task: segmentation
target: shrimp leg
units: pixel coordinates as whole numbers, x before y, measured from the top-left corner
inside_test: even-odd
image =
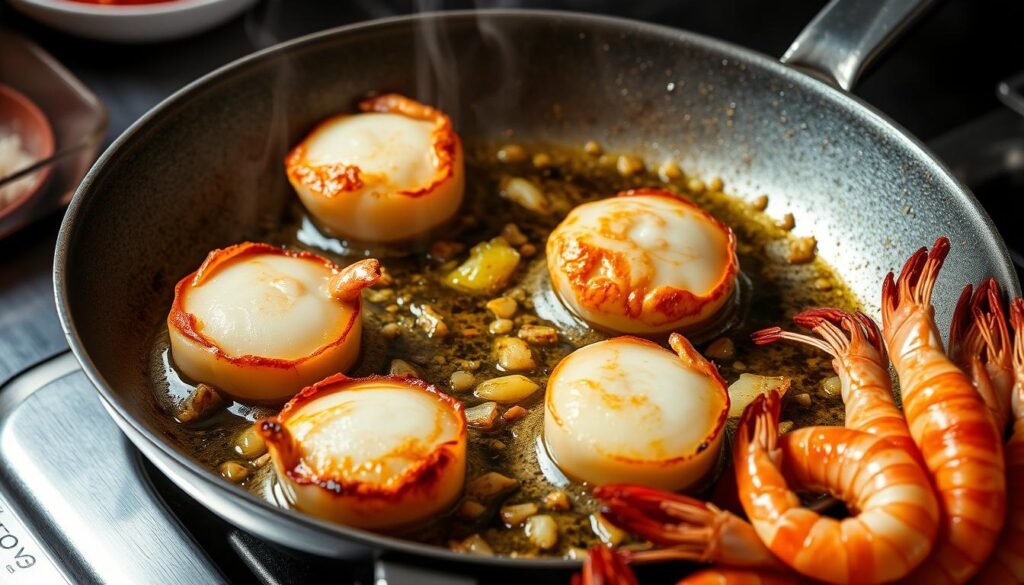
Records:
[[[647,551],[625,553],[627,557],[638,562],[670,560],[682,560],[705,563],[718,563],[732,567],[769,569],[777,571],[785,570],[786,566],[779,562],[763,543],[749,523],[729,512],[695,498],[637,485],[607,484],[593,489],[593,495],[604,505],[606,518],[620,528],[640,536],[663,548]]]
[[[754,343],[761,345],[784,339],[799,342],[820,349],[833,357],[832,365],[841,382],[841,392],[845,407],[845,427],[887,438],[914,455],[917,451],[905,419],[894,399],[887,359],[881,339],[881,333],[873,320],[861,312],[852,313],[832,308],[806,311],[793,318],[797,324],[813,330],[819,337],[815,337],[789,332],[775,327],[756,332],[752,336]]]
[[[883,336],[891,360],[900,380],[904,411],[911,433],[931,476],[942,512],[938,538],[930,557],[907,578],[908,582],[933,584],[964,583],[974,575],[990,555],[1003,525],[1006,502],[1006,485],[1001,437],[985,404],[967,376],[946,355],[934,321],[931,293],[943,261],[949,250],[949,239],[939,238],[930,252],[923,248],[909,258],[897,280],[890,272],[883,285],[882,298]]]

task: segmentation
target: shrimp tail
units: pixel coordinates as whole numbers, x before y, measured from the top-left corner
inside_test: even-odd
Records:
[[[781,397],[778,392],[772,391],[756,397],[743,411],[737,430],[734,452],[742,458],[749,451],[751,447],[756,445],[770,454],[777,453],[778,431],[778,423],[781,412]]]
[[[629,560],[640,562],[671,560],[682,560],[707,563],[718,563],[736,567],[765,568],[780,570],[784,568],[762,542],[750,524],[729,512],[721,510],[712,504],[691,497],[637,485],[609,484],[594,488],[593,495],[603,504],[606,518],[621,529],[640,536],[664,548],[625,554]]]
[[[890,272],[883,283],[882,300],[883,329],[887,329],[892,321],[895,313],[903,303],[908,303],[921,306],[930,305],[933,288],[944,261],[950,250],[950,243],[948,237],[940,236],[931,249],[921,248],[909,257],[896,279]]]
[[[573,585],[639,585],[637,578],[623,556],[607,547],[599,545],[590,548],[581,573],[574,576],[572,580]]]
[[[970,307],[974,289],[971,284],[966,284],[957,302],[952,316],[949,335],[949,344],[948,355],[964,369],[960,359],[962,352],[962,347],[966,340],[966,336],[972,322],[973,317]]]

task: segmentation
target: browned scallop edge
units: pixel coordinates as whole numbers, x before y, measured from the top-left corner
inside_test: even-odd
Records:
[[[435,178],[420,189],[395,191],[396,194],[414,198],[428,195],[453,177],[456,156],[460,142],[449,117],[436,109],[400,95],[391,93],[375,96],[361,101],[358,108],[363,112],[394,113],[418,120],[433,122],[432,145],[435,157]],[[287,174],[292,183],[306,185],[315,192],[329,198],[349,192],[356,192],[364,186],[360,169],[355,165],[343,164],[311,165],[307,163],[305,142],[323,127],[350,114],[339,114],[325,119],[316,125],[305,138],[286,155],[284,162]]]
[[[290,250],[268,244],[247,242],[210,252],[198,270],[184,277],[176,284],[174,298],[168,318],[168,326],[175,329],[187,338],[208,349],[217,358],[242,367],[266,367],[284,369],[296,368],[305,362],[345,342],[352,328],[360,317],[361,303],[354,303],[352,314],[340,335],[336,339],[305,356],[293,359],[284,359],[253,355],[232,356],[227,353],[211,339],[198,331],[196,315],[184,311],[183,305],[189,290],[201,284],[228,263],[247,256],[267,254],[285,256],[317,262],[329,269],[333,275],[339,272],[339,267],[329,260],[311,252]]]
[[[730,400],[724,379],[720,375],[716,367],[694,350],[689,357],[696,363],[692,365],[707,374],[716,382],[716,386],[724,401],[725,406],[714,425],[698,446],[696,450],[692,453],[668,459],[654,461],[624,457],[612,454],[604,454],[614,460],[630,464],[653,465],[661,467],[668,467],[692,459],[708,448],[723,431],[728,415]],[[557,364],[549,376],[548,389],[546,393],[546,414],[553,416],[558,426],[564,427],[564,423],[557,412],[552,401],[551,385],[558,379],[560,367],[574,354],[570,353]],[[622,336],[610,339],[598,343],[618,342],[633,343],[658,349],[672,355],[676,355],[660,345],[649,340],[633,336]]]
[[[675,203],[689,207],[727,235],[730,261],[717,282],[706,294],[698,295],[688,290],[667,286],[660,287],[665,291],[657,296],[655,309],[667,317],[662,325],[674,323],[688,316],[698,314],[706,304],[716,301],[731,293],[738,273],[738,260],[736,254],[736,236],[731,228],[692,202],[670,191],[659,189],[635,189],[618,193],[615,197],[652,196],[670,199]],[[617,290],[594,289],[590,277],[592,266],[603,259],[616,264],[620,258],[615,257],[604,259],[605,253],[581,242],[574,242],[584,248],[584,254],[589,257],[581,262],[564,263],[560,259],[560,243],[549,239],[548,261],[556,261],[565,272],[577,298],[583,305],[593,308],[599,307],[610,294],[618,294]],[[641,302],[631,304],[626,302],[627,317],[636,318],[642,311]],[[644,289],[636,298],[641,301],[647,296],[648,290]]]
[[[280,444],[281,464],[290,479],[300,485],[316,485],[327,492],[340,497],[354,497],[381,500],[399,500],[404,494],[414,490],[425,489],[434,484],[446,468],[454,462],[453,448],[466,440],[467,426],[462,403],[423,380],[407,376],[385,375],[374,375],[358,378],[351,378],[339,373],[328,377],[304,389],[289,400],[278,415],[261,420],[257,427],[267,442]],[[304,405],[327,394],[344,391],[369,382],[388,382],[395,383],[430,394],[455,414],[459,425],[456,438],[440,444],[426,457],[404,471],[395,485],[389,488],[331,476],[318,476],[302,464],[300,451],[285,427],[287,420]]]

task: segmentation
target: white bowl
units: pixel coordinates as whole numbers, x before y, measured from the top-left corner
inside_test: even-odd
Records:
[[[254,4],[258,0],[171,0],[159,3],[136,5],[102,5],[76,2],[68,0],[9,0],[10,4],[19,11],[45,24],[68,33],[99,40],[133,43],[160,41],[183,37],[209,29],[232,18]]]

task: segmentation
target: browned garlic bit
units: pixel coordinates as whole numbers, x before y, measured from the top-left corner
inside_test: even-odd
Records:
[[[203,383],[199,383],[180,405],[176,417],[180,423],[189,423],[198,420],[224,405],[224,400],[213,387]]]
[[[704,353],[709,359],[722,360],[730,359],[735,356],[735,344],[730,338],[724,337],[715,340],[707,347]]]
[[[786,213],[781,220],[775,223],[779,228],[786,231],[790,231],[794,229],[795,225],[795,219],[793,213]]]
[[[486,473],[467,482],[465,490],[468,497],[484,502],[491,501],[513,492],[518,488],[520,484],[518,480],[503,475],[494,471]]]
[[[432,338],[445,336],[450,332],[442,316],[434,310],[432,306],[428,305],[413,305],[412,310],[416,317],[416,322],[418,326],[426,332],[428,337]]]
[[[596,157],[601,155],[603,153],[603,149],[599,143],[593,140],[589,140],[584,144],[583,149],[586,154]]]
[[[569,510],[571,506],[570,501],[566,493],[560,490],[554,490],[545,495],[543,499],[544,505],[549,509],[555,511],[562,511]]]
[[[486,512],[487,508],[483,505],[475,500],[467,499],[462,502],[456,511],[456,515],[460,518],[465,520],[474,521],[480,518]]]
[[[530,348],[526,342],[519,338],[505,337],[501,337],[495,343],[495,353],[500,370],[514,372],[527,372],[536,369],[537,365],[536,361]]]
[[[492,430],[494,428],[499,416],[499,411],[497,403],[493,402],[485,402],[465,410],[467,423],[470,427],[486,431]]]
[[[533,166],[539,169],[549,168],[553,163],[551,156],[546,153],[536,153],[532,158],[532,162]]]
[[[764,211],[767,207],[769,202],[769,198],[765,193],[754,198],[751,202],[751,206],[757,211]]]
[[[786,259],[790,264],[802,264],[809,263],[815,259],[817,242],[814,236],[796,238],[791,241],[787,252]]]
[[[669,182],[683,178],[684,174],[680,166],[674,161],[669,160],[664,162],[659,168],[658,171],[659,178],[664,182]]]
[[[400,359],[393,359],[390,364],[389,369],[389,375],[406,376],[419,378],[420,374],[417,368],[407,361]]]
[[[520,246],[528,242],[528,238],[524,235],[516,224],[512,223],[508,223],[503,228],[500,236],[513,246]]]
[[[520,329],[517,336],[528,343],[536,345],[548,345],[558,342],[558,337],[557,331],[553,328],[548,326],[544,326],[525,324]]]
[[[506,422],[514,422],[521,419],[525,417],[527,413],[526,409],[517,405],[510,408],[502,414],[502,419]]]

